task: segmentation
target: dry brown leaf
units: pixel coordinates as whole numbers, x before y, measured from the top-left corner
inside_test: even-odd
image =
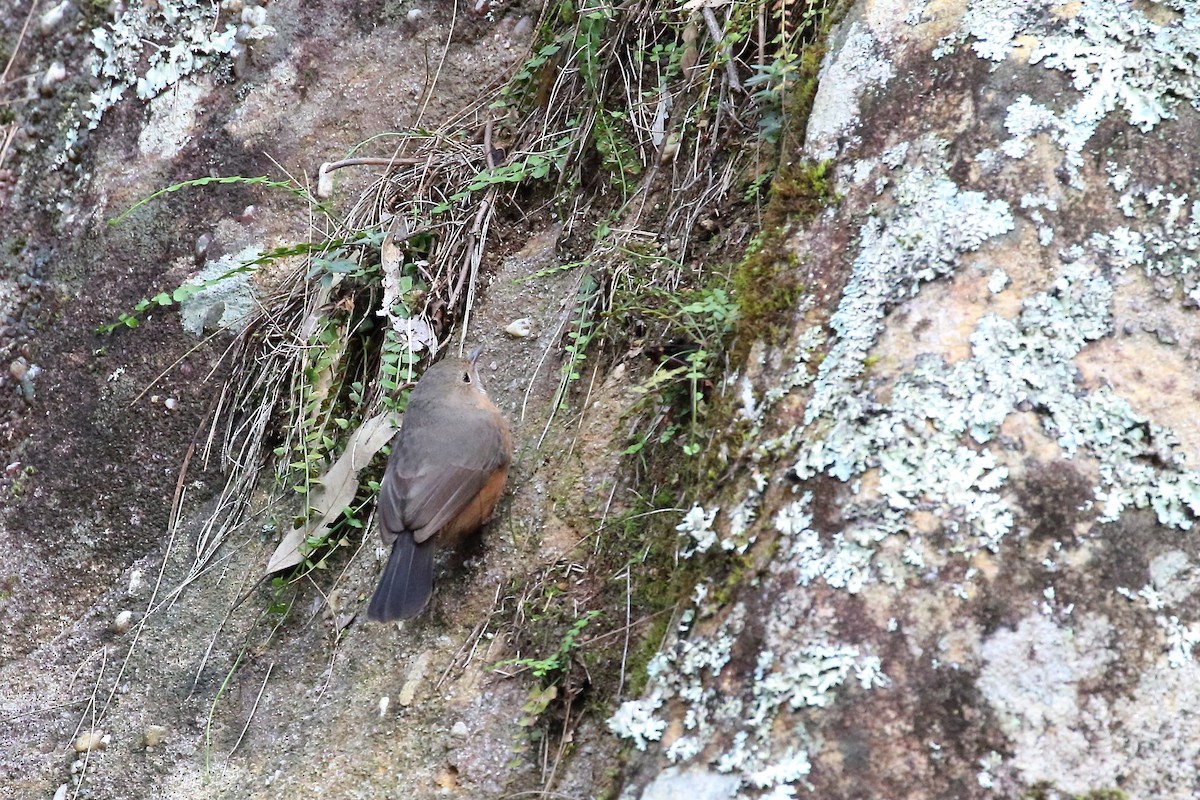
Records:
[[[385,413],[364,422],[351,436],[345,451],[320,480],[320,486],[309,495],[309,504],[320,518],[311,519],[308,525],[289,531],[271,556],[265,572],[269,574],[295,566],[303,562],[305,556],[300,549],[309,536],[325,536],[333,523],[353,500],[358,489],[358,474],[382,447],[392,439],[396,429],[393,414]]]

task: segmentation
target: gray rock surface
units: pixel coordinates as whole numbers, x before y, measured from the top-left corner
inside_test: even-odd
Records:
[[[730,477],[678,517],[679,554],[711,567],[680,610],[637,698],[590,697],[569,739],[535,741],[525,717],[533,682],[492,672],[515,645],[488,621],[513,577],[561,565],[562,582],[580,579],[571,556],[615,496],[634,358],[596,376],[563,438],[544,434],[557,380],[545,363],[575,298],[576,279],[554,271],[560,226],[512,232],[471,323],[488,348],[483,377],[520,441],[505,522],[494,527],[484,558],[442,581],[430,618],[395,628],[347,624],[380,569],[373,536],[317,588],[235,602],[254,585],[288,514],[255,495],[248,532],[201,571],[194,567],[223,477],[199,462],[181,479],[182,462],[211,403],[222,339],[198,346],[173,309],[150,309],[135,332],[93,333],[139,302],[243,254],[310,237],[308,206],[293,195],[238,183],[170,193],[111,227],[105,222],[162,187],[209,175],[295,174],[315,185],[318,167],[378,133],[454,114],[517,59],[537,8],[484,3],[468,16],[445,4],[253,2],[198,3],[75,4],[39,7],[21,54],[19,122],[0,122],[0,212],[0,490],[0,797],[86,797],[498,797],[536,790],[553,777],[564,796],[790,798],[1193,798],[1196,774],[1200,559],[1191,531],[1200,508],[1197,254],[1200,249],[1200,9],[1183,0],[859,0],[831,35],[801,161],[829,159],[837,201],[787,235],[803,294],[784,339],[756,344],[724,383],[746,437]],[[194,333],[236,316],[272,285],[247,279],[234,299],[189,300]],[[15,43],[29,6],[0,0],[0,33]],[[334,172],[333,196],[354,196],[375,173]],[[450,46],[432,92],[426,54]],[[533,285],[515,280],[546,269],[551,276]]]
[[[946,2],[857,2],[832,37],[805,147],[810,158],[831,159],[840,200],[791,239],[809,296],[784,347],[762,348],[740,378],[744,419],[758,431],[741,488],[701,502],[680,529],[697,548],[761,554],[731,604],[696,604],[669,648],[652,663],[648,690],[616,712],[609,725],[655,759],[741,775],[743,797],[987,798],[996,796],[1182,798],[1195,795],[1194,690],[1198,682],[1194,524],[1200,509],[1200,445],[1193,411],[1199,324],[1195,315],[1200,125],[1200,8],[1185,2],[963,0]]]

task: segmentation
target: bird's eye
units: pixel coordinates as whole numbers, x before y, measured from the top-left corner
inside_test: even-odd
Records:
[[[463,376],[463,382],[467,384],[471,384],[471,378],[469,373],[464,371]]]

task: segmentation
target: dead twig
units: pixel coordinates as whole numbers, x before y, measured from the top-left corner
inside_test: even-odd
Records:
[[[742,92],[742,88],[732,56],[730,48],[727,44],[723,44],[724,38],[724,32],[719,24],[711,7],[705,4],[701,10],[709,33],[713,40],[715,45],[720,48],[725,65],[726,76],[730,86],[736,92]]]
[[[273,661],[268,667],[261,686],[245,724],[239,736],[229,754],[231,756],[236,752],[242,741],[247,731],[261,700],[271,673],[274,667]]]
[[[38,0],[32,0],[30,7],[23,24],[16,43],[13,48],[4,69],[0,74],[0,91],[4,88],[10,71],[16,60],[20,51],[29,26],[38,6]]]

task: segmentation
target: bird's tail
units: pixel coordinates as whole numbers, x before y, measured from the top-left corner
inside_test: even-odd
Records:
[[[368,607],[368,619],[376,621],[387,621],[405,619],[416,615],[427,603],[432,593],[433,548],[431,539],[418,545],[410,533],[402,532],[396,539],[382,577]]]

